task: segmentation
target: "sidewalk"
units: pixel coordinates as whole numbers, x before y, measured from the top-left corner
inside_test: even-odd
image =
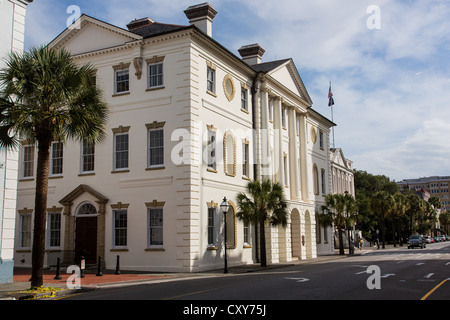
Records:
[[[31,269],[25,268],[14,268],[13,283],[5,284],[0,284],[0,300],[14,300],[37,299],[51,295],[59,296],[77,293],[82,291],[98,289],[102,287],[139,284],[157,280],[168,281],[183,278],[191,278],[205,276],[223,275],[223,269],[213,270],[195,273],[151,273],[127,271],[121,271],[121,275],[114,274],[115,270],[104,270],[102,276],[96,276],[96,270],[89,270],[85,271],[85,277],[80,279],[81,289],[68,289],[67,285],[67,281],[71,274],[67,274],[65,268],[61,268],[60,275],[62,280],[55,280],[56,270],[44,270],[44,287],[50,291],[38,293],[24,292],[30,288]],[[300,264],[318,263],[331,260],[346,258],[347,255],[334,254],[330,255],[318,256],[317,258],[305,260],[295,260],[291,262],[270,264],[265,268],[261,268],[260,264],[256,264],[228,267],[228,274],[239,274],[262,271],[269,269],[278,268]],[[355,250],[355,255],[365,251],[363,250]],[[58,291],[52,292],[52,288],[58,288]],[[69,283],[75,283],[72,277]]]

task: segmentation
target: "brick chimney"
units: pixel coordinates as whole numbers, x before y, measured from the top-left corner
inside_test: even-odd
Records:
[[[250,65],[253,65],[261,63],[262,57],[264,55],[265,51],[259,44],[252,44],[250,45],[242,46],[238,51],[241,56],[243,61]]]
[[[129,31],[132,31],[141,27],[155,23],[154,22],[154,21],[147,17],[146,18],[138,19],[136,19],[127,24],[127,27]]]
[[[187,8],[184,12],[189,20],[190,25],[194,25],[209,36],[212,37],[212,21],[217,13],[217,11],[208,3],[201,3],[203,4],[194,5]]]

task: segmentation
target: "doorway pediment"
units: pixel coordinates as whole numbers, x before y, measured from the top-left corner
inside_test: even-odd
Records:
[[[105,204],[110,200],[104,196],[99,192],[95,190],[87,185],[81,184],[64,197],[58,202],[65,206],[70,206],[74,200],[78,198],[80,196],[85,193],[87,193],[91,195],[96,198],[98,203],[101,204]]]

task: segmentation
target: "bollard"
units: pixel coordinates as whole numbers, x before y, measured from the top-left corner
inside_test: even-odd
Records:
[[[57,265],[56,274],[54,278],[54,280],[61,280],[62,278],[60,272],[60,257],[57,257]]]
[[[122,274],[120,272],[120,259],[119,255],[117,255],[116,266],[116,270],[114,274],[118,275]]]
[[[84,269],[85,271],[85,261],[84,256],[81,256],[80,271],[80,278],[85,278]]]
[[[98,256],[98,268],[96,276],[103,276],[101,269],[102,269],[102,263],[101,258],[102,260],[101,256]]]

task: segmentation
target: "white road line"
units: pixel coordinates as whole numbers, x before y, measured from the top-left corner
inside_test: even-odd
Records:
[[[423,277],[428,279],[435,273],[430,273],[426,275]]]

